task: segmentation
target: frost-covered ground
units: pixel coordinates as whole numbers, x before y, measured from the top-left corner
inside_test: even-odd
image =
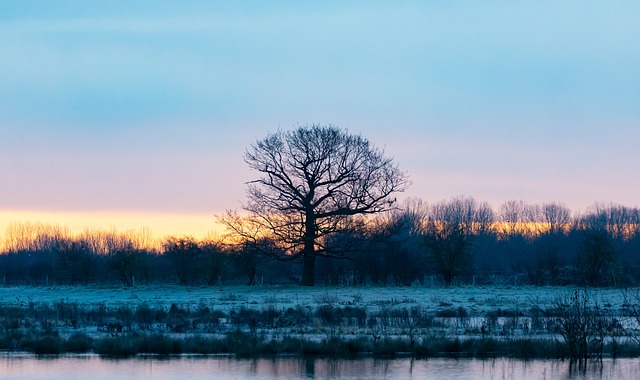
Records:
[[[68,350],[91,351],[117,355],[125,352],[173,352],[174,344],[185,345],[184,352],[242,352],[260,343],[264,353],[277,351],[277,344],[294,341],[285,352],[321,351],[312,344],[331,346],[337,337],[348,352],[407,352],[414,344],[434,352],[456,352],[455,343],[464,340],[469,347],[491,336],[495,345],[502,343],[501,354],[511,354],[508,344],[519,344],[517,339],[539,343],[538,355],[551,355],[550,342],[561,341],[563,321],[571,321],[575,312],[592,318],[598,330],[591,332],[593,340],[622,343],[634,353],[640,343],[639,305],[640,289],[580,289],[568,287],[530,287],[496,286],[436,288],[430,287],[337,287],[257,286],[205,287],[158,285],[132,287],[102,286],[0,287],[0,349],[37,351],[41,345],[54,352]],[[470,350],[474,352],[487,349],[479,346]],[[521,351],[525,357],[532,352]]]
[[[576,288],[568,287],[532,287],[498,286],[435,288],[425,287],[321,287],[309,288],[294,286],[272,286],[254,287],[240,286],[218,287],[198,287],[159,285],[155,286],[117,287],[81,286],[23,287],[0,287],[0,304],[24,306],[32,304],[63,302],[89,306],[101,304],[111,307],[125,306],[134,307],[144,303],[154,307],[170,307],[173,303],[184,307],[195,308],[203,304],[212,309],[227,311],[241,307],[260,308],[266,305],[284,308],[299,306],[316,306],[324,304],[362,306],[372,311],[384,307],[406,307],[419,306],[433,312],[440,310],[463,307],[472,316],[483,316],[492,311],[501,310],[526,312],[534,306],[549,308],[561,297],[569,297]],[[600,305],[615,310],[620,310],[625,303],[637,306],[639,289],[607,289],[588,289],[591,299]]]

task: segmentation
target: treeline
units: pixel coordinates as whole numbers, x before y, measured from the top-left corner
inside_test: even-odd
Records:
[[[241,283],[246,278],[244,252],[223,244],[217,239],[209,238],[198,240],[189,236],[176,237],[172,236],[159,240],[155,239],[148,229],[120,232],[116,230],[86,230],[79,234],[72,234],[66,227],[31,222],[15,223],[10,224],[4,235],[3,251],[0,255],[0,285],[21,284],[42,285],[63,284],[120,283],[126,286],[154,283],[204,284],[213,285],[231,281]],[[254,283],[256,274],[249,274]]]
[[[640,281],[640,210],[612,204],[597,204],[583,214],[575,215],[564,205],[556,203],[538,205],[517,201],[506,202],[496,211],[489,204],[470,197],[457,197],[429,205],[418,199],[409,200],[400,209],[390,214],[374,228],[360,233],[347,233],[341,239],[358,241],[351,260],[339,261],[323,261],[319,269],[318,278],[326,283],[337,283],[346,278],[354,284],[408,285],[417,284],[428,285],[479,284],[505,283],[519,285],[525,284],[538,285],[623,286],[637,285]]]
[[[382,216],[345,219],[339,233],[327,237],[321,242],[330,257],[319,259],[316,270],[317,284],[336,285],[380,285],[385,286],[481,284],[619,286],[632,286],[640,284],[640,213],[639,209],[611,204],[597,204],[583,214],[573,215],[566,206],[556,203],[534,205],[519,201],[507,201],[497,210],[470,197],[457,197],[430,205],[418,199],[409,200],[398,209]],[[0,281],[4,284],[31,284],[35,285],[120,283],[126,286],[155,283],[174,283],[194,285],[267,284],[291,284],[299,282],[301,267],[298,262],[274,260],[282,257],[277,240],[247,241],[226,237],[210,237],[199,240],[186,236],[155,240],[148,230],[126,231],[87,230],[79,234],[71,234],[67,228],[37,223],[12,223],[5,232],[0,264]]]

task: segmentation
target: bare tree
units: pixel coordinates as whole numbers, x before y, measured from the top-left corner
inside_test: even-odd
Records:
[[[196,270],[197,260],[201,253],[201,249],[197,242],[193,237],[189,236],[178,237],[170,236],[163,243],[164,255],[168,258],[176,272],[180,284],[188,284],[194,280],[194,275]]]
[[[219,241],[210,238],[200,242],[200,247],[202,254],[202,264],[207,283],[210,285],[221,284],[221,277],[225,274],[228,264],[228,255],[224,248],[224,245]]]
[[[593,213],[583,216],[578,223],[582,237],[582,241],[579,250],[577,260],[578,267],[583,273],[587,284],[591,286],[597,286],[602,284],[605,275],[609,273],[613,275],[613,280],[615,283],[615,272],[613,264],[616,258],[616,254],[608,219],[606,213]]]
[[[391,208],[396,200],[391,197],[393,193],[405,190],[408,184],[407,174],[399,170],[390,158],[385,157],[384,151],[373,146],[363,137],[333,126],[300,126],[289,132],[279,131],[259,140],[246,151],[244,158],[249,167],[259,172],[261,177],[249,183],[248,202],[244,207],[249,216],[241,217],[231,211],[221,220],[232,230],[244,238],[256,241],[266,237],[278,242],[286,254],[279,259],[303,259],[301,285],[313,286],[315,282],[315,270],[316,256],[337,257],[345,256],[327,248],[324,242],[327,237],[341,230],[341,222],[349,216],[384,212]]]
[[[95,257],[91,255],[91,252],[87,244],[82,241],[71,239],[64,239],[61,243],[58,249],[57,254],[60,264],[65,273],[67,281],[75,286],[80,283],[87,284],[90,280],[95,268]]]
[[[547,203],[542,206],[542,211],[543,211],[545,220],[548,226],[548,232],[554,235],[566,231],[571,221],[571,212],[565,205],[558,203]]]
[[[417,235],[422,235],[427,224],[429,213],[429,205],[420,198],[410,198],[405,200],[399,208],[392,211],[392,216],[395,224],[404,226],[408,234],[412,236]]]
[[[481,233],[485,233],[492,223],[492,213],[489,212],[490,207],[487,203],[478,204],[473,198],[457,197],[449,201],[442,201],[433,206],[430,216],[426,236],[426,244],[429,249],[437,270],[442,276],[447,285],[451,285],[456,277],[468,269],[471,261],[470,249],[472,236]]]
[[[597,301],[585,290],[576,290],[570,295],[561,295],[553,299],[553,309],[546,312],[552,316],[547,318],[546,324],[549,330],[560,335],[571,360],[602,359],[604,344],[607,339],[611,337],[612,327],[618,325],[617,319],[608,314],[606,309],[599,305]]]
[[[107,257],[107,262],[118,278],[126,286],[130,286],[134,285],[134,277],[136,270],[140,265],[144,254],[151,252],[156,244],[156,242],[148,228],[142,228],[138,230],[129,230],[122,233],[113,228],[111,230],[93,229],[86,229],[79,235],[78,239],[88,246],[91,252],[98,255]]]
[[[518,235],[531,239],[540,234],[542,230],[544,219],[542,209],[537,205],[530,205],[521,200],[520,201],[510,200],[501,205],[500,209],[501,233],[507,237],[512,237]]]
[[[5,235],[4,249],[8,252],[17,252],[21,251],[30,252],[52,250],[58,250],[63,243],[72,238],[72,235],[66,226],[54,225],[38,222],[10,222],[6,228]]]

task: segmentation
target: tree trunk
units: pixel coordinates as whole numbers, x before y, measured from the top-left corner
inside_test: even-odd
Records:
[[[316,256],[315,252],[306,252],[303,257],[303,267],[302,276],[301,280],[300,285],[305,286],[315,286],[315,270]]]
[[[303,258],[303,271],[300,285],[305,286],[315,286],[315,265],[316,261],[315,242],[316,235],[315,224],[315,217],[312,206],[308,205],[305,217],[305,228],[304,245],[302,254]],[[311,192],[311,197],[314,195]]]

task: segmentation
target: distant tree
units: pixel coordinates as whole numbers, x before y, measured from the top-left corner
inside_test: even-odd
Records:
[[[124,245],[109,253],[109,264],[114,271],[115,271],[118,278],[125,286],[134,286],[134,272],[137,264],[138,264],[141,252],[133,247],[133,245]]]
[[[16,252],[57,251],[63,243],[72,238],[72,236],[68,228],[57,225],[53,225],[39,222],[10,222],[5,230],[4,239],[4,249],[8,252]]]
[[[395,201],[391,194],[405,190],[408,183],[407,176],[379,149],[374,147],[363,136],[350,134],[346,130],[331,126],[312,125],[299,127],[289,132],[278,131],[255,143],[245,153],[245,163],[261,174],[260,178],[249,183],[248,201],[244,208],[249,214],[245,217],[229,211],[222,220],[231,230],[246,239],[255,241],[265,238],[277,241],[285,254],[278,259],[303,259],[301,285],[314,286],[316,257],[345,257],[340,253],[331,251],[324,243],[327,237],[340,231],[342,221],[351,216],[384,212],[392,208]]]
[[[508,238],[514,237],[518,238],[523,237],[527,239],[531,239],[538,235],[542,230],[542,224],[544,220],[541,208],[536,205],[531,205],[522,201],[511,200],[501,204],[499,216],[501,233]]]
[[[548,226],[548,232],[551,234],[556,234],[561,233],[566,231],[571,221],[571,212],[566,206],[559,203],[547,203],[542,206],[542,210],[544,215],[544,218]]]
[[[192,236],[177,237],[171,236],[166,239],[163,244],[163,250],[164,254],[170,262],[176,274],[180,284],[188,284],[194,281],[194,279],[199,257],[201,253],[201,249],[197,241]]]
[[[615,257],[614,250],[610,240],[606,233],[602,231],[586,231],[578,260],[579,266],[582,270],[585,276],[587,284],[591,286],[603,285],[603,278],[607,270],[612,270]]]
[[[410,198],[405,200],[400,207],[392,211],[391,216],[395,225],[399,227],[409,236],[421,236],[424,232],[429,216],[429,205],[420,198]]]
[[[488,203],[478,204],[473,198],[457,197],[449,201],[442,201],[433,206],[430,215],[425,238],[426,245],[429,249],[437,271],[447,285],[451,285],[456,277],[469,269],[472,261],[470,250],[473,236],[482,231],[486,231],[491,222]]]
[[[232,253],[236,266],[236,270],[241,275],[245,275],[247,278],[247,285],[250,286],[256,285],[258,269],[266,260],[266,256],[274,256],[282,254],[276,243],[269,239],[263,238],[259,240],[245,240],[233,246]]]
[[[202,267],[204,271],[207,284],[212,285],[218,284],[219,286],[222,276],[227,272],[228,262],[228,255],[222,244],[211,239],[209,239],[200,243]]]
[[[74,285],[81,283],[85,284],[90,281],[95,268],[94,257],[89,248],[84,242],[78,240],[69,239],[62,241],[58,250],[58,260],[65,275],[65,280]]]
[[[427,261],[424,255],[424,240],[429,224],[429,205],[418,198],[409,198],[396,209],[388,213],[388,217],[383,216],[375,218],[378,222],[373,224],[368,238],[372,243],[368,250],[374,252],[382,259],[380,263],[388,278],[381,277],[384,282],[389,281],[397,285],[406,286],[422,279],[426,269]]]
[[[78,239],[84,243],[94,254],[104,258],[119,280],[126,286],[132,286],[134,283],[134,277],[135,273],[141,265],[144,254],[151,252],[155,243],[151,233],[148,228],[143,228],[139,230],[131,230],[123,232],[119,232],[115,229],[108,230],[96,229],[86,229],[79,235]]]
[[[586,284],[592,286],[604,285],[604,279],[607,273],[615,275],[614,261],[616,257],[613,237],[610,228],[610,220],[607,213],[602,210],[597,210],[582,217],[578,223],[582,237],[582,241],[578,252],[578,256],[577,260],[579,269],[582,271]]]

